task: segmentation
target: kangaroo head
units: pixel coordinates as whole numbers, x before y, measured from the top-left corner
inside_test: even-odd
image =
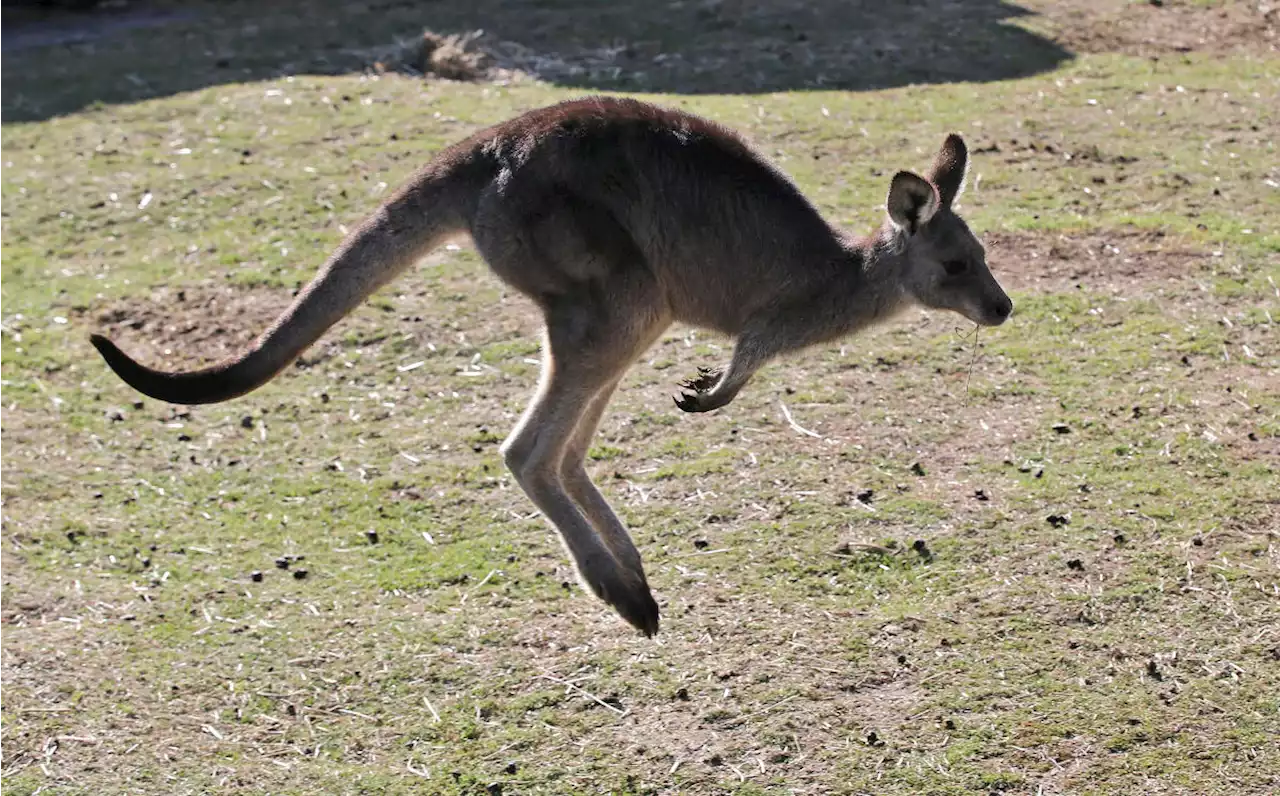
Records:
[[[958,135],[952,134],[947,137],[926,178],[907,171],[898,172],[892,180],[886,204],[890,229],[902,254],[900,279],[910,298],[927,307],[954,311],[980,325],[994,326],[1002,323],[1012,314],[1012,302],[991,273],[986,263],[984,248],[962,219],[951,208],[962,189],[967,165],[967,147]]]

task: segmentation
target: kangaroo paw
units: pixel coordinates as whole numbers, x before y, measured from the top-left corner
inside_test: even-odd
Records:
[[[677,406],[682,410],[688,412],[701,412],[708,411],[714,407],[709,405],[705,398],[721,378],[722,372],[717,369],[699,367],[697,376],[680,383],[683,390],[680,396],[674,399]]]
[[[698,392],[705,392],[711,389],[720,379],[723,371],[713,368],[699,367],[697,373],[696,377],[680,382],[681,387]]]
[[[659,630],[659,608],[642,573],[638,575],[622,567],[614,565],[597,567],[583,574],[585,583],[595,595],[609,605],[626,621],[650,638]]]
[[[611,603],[621,617],[648,637],[652,637],[658,632],[660,617],[659,608],[648,587],[643,585],[616,596]]]

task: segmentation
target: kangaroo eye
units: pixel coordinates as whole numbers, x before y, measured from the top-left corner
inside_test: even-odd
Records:
[[[950,260],[944,262],[943,265],[946,274],[951,276],[958,275],[965,272],[968,268],[968,262],[961,260]]]

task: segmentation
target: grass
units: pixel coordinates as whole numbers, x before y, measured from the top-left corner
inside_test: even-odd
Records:
[[[678,380],[728,357],[730,340],[674,328],[629,375],[592,450],[591,470],[634,533],[664,613],[661,635],[643,640],[579,588],[556,539],[503,469],[497,449],[536,381],[536,316],[467,250],[442,251],[359,310],[274,383],[233,403],[185,409],[137,399],[97,360],[86,334],[104,327],[145,360],[188,366],[224,355],[266,325],[353,223],[433,151],[483,125],[584,90],[562,80],[494,85],[350,74],[186,74],[194,89],[105,105],[66,100],[67,112],[29,119],[7,108],[3,134],[3,773],[6,793],[427,793],[1256,794],[1280,787],[1277,578],[1280,247],[1276,130],[1280,65],[1274,54],[1206,48],[1155,59],[1128,51],[1078,52],[1031,75],[838,89],[642,94],[739,127],[839,224],[871,228],[893,169],[924,167],[945,130],[962,130],[976,154],[963,207],[1018,306],[1014,320],[973,340],[956,319],[926,314],[767,368],[730,407],[708,416],[683,416],[668,398]],[[202,58],[148,30],[101,40],[63,70],[111,69],[145,41],[152,65]],[[778,402],[821,438],[795,433]],[[223,42],[240,28],[214,26],[204,34]]]

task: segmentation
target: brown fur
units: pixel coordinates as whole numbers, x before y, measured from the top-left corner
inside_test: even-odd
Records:
[[[675,401],[684,411],[703,412],[726,406],[760,367],[777,356],[848,335],[914,304],[957,311],[979,324],[1001,324],[1013,306],[988,269],[981,245],[950,207],[963,182],[968,155],[959,136],[949,136],[926,178],[900,171],[889,185],[887,222],[869,238],[851,238],[830,227],[794,185],[732,132],[702,118],[628,99],[589,98],[541,108],[485,130],[443,151],[350,235],[281,317],[245,353],[202,371],[168,375],[138,364],[101,336],[91,338],[110,366],[131,386],[159,400],[184,404],[223,401],[264,385],[352,309],[433,248],[454,236],[469,237],[498,277],[537,303],[545,317],[544,367],[535,397],[503,447],[505,461],[523,490],[560,533],[586,585],[647,635],[656,632],[660,616],[629,534],[582,468],[585,454],[610,397],[627,369],[673,321],[713,329],[736,338],[732,359],[724,372],[703,369]]]

